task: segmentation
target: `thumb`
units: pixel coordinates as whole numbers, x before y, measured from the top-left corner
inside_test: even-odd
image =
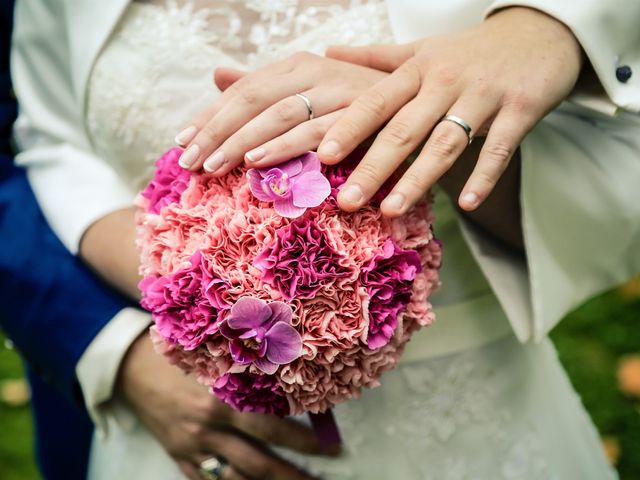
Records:
[[[374,45],[357,47],[345,46],[331,46],[326,50],[325,55],[330,58],[388,72],[392,72],[415,54],[414,43],[397,45]]]
[[[221,91],[225,91],[229,87],[247,74],[247,72],[240,70],[224,67],[220,67],[222,68],[217,68],[214,72],[214,81],[216,85]]]

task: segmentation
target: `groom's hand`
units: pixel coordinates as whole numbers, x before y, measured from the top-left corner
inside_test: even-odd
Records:
[[[203,480],[198,471],[199,463],[210,456],[223,457],[227,463],[223,479],[264,479],[295,480],[312,478],[278,457],[266,449],[267,443],[311,454],[321,453],[315,434],[309,429],[295,422],[269,415],[239,413],[216,399],[205,388],[154,351],[149,337],[146,333],[132,345],[123,362],[119,378],[120,393],[131,405],[142,421],[191,480]]]

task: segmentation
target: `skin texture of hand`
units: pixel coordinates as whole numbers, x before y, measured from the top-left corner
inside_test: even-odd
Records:
[[[216,102],[208,108],[189,126],[176,136],[176,143],[187,147],[180,160],[182,166],[191,170],[198,170],[204,165],[205,170],[216,175],[224,175],[244,160],[257,166],[271,165],[285,160],[311,149],[315,149],[326,132],[339,118],[343,110],[361,93],[386,76],[386,73],[362,66],[301,52],[281,62],[276,63],[245,76],[236,70],[220,69],[216,72],[216,82],[224,92]],[[304,94],[312,104],[315,118],[309,121],[309,112],[303,100],[294,95],[298,93]]]
[[[239,413],[219,401],[208,392],[206,388],[168,362],[154,351],[149,337],[146,333],[134,343],[123,361],[117,386],[123,397],[132,407],[144,424],[191,480],[203,480],[198,468],[200,461],[215,455],[223,458],[229,463],[224,469],[223,479],[228,480],[300,480],[312,478],[269,452],[263,444],[276,445],[311,454],[320,453],[315,433],[295,422],[270,415]]]
[[[457,201],[463,210],[473,211],[487,198],[526,134],[549,112],[568,96],[576,83],[582,67],[582,53],[578,42],[565,25],[537,10],[515,7],[499,11],[478,26],[464,31],[428,38],[408,45],[353,48],[341,47],[330,49],[328,56],[394,72],[355,100],[328,132],[317,150],[322,162],[332,164],[341,161],[357,146],[381,128],[371,148],[342,189],[338,199],[341,207],[349,211],[356,210],[368,201],[384,182],[423,141],[427,140],[416,159],[381,205],[382,212],[389,216],[400,216],[448,170],[467,147],[469,138],[458,124],[441,120],[447,113],[461,117],[472,127],[472,134],[488,132],[476,165]]]

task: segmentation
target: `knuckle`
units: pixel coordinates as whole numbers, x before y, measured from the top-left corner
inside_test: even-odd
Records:
[[[239,81],[227,89],[232,91],[231,92],[236,99],[248,105],[253,105],[257,103],[259,96],[258,90],[252,83],[248,81],[242,82]]]
[[[422,190],[426,188],[425,182],[425,178],[417,173],[409,170],[403,175],[402,180],[406,187],[407,186],[412,190]]]
[[[280,122],[284,123],[289,124],[296,121],[301,116],[300,113],[302,111],[297,101],[294,106],[293,99],[288,99],[288,100],[280,102],[274,106],[274,112]]]
[[[404,147],[413,143],[414,137],[410,126],[403,122],[392,122],[387,125],[380,134],[380,135],[384,141],[398,147]]]
[[[344,118],[339,125],[339,129],[336,129],[335,133],[337,142],[344,145],[354,145],[360,142],[360,133],[363,129],[353,120],[349,118]]]
[[[363,98],[360,99],[359,104],[362,109],[368,114],[376,118],[383,117],[386,111],[387,101],[384,95],[378,90],[374,89],[365,94]]]
[[[319,122],[310,122],[308,125],[308,133],[310,137],[314,142],[318,142],[322,140],[325,135],[327,130],[326,126]]]
[[[373,164],[369,162],[362,162],[357,166],[356,172],[358,179],[368,182],[377,184],[380,180],[380,174],[378,168]]]
[[[440,160],[449,161],[456,154],[458,147],[458,141],[456,137],[458,133],[447,127],[439,129],[432,134],[429,147],[431,155]]]
[[[449,87],[457,83],[461,75],[461,71],[459,67],[454,65],[449,65],[445,64],[438,67],[433,73],[433,80],[438,86],[443,87]]]
[[[503,140],[497,140],[485,145],[485,153],[489,160],[496,163],[503,164],[509,161],[513,153],[514,149],[509,143]]]
[[[288,57],[288,61],[295,66],[296,65],[305,63],[316,59],[318,56],[311,53],[307,51],[300,51],[292,54]]]
[[[503,105],[518,113],[524,113],[533,109],[536,103],[534,96],[527,91],[520,89],[515,89],[513,90],[508,90],[503,96]]]

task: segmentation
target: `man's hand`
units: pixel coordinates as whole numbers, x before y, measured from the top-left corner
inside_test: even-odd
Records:
[[[118,382],[118,390],[137,414],[141,420],[190,479],[203,480],[198,471],[199,463],[210,456],[220,456],[228,462],[223,475],[224,480],[247,479],[264,479],[295,480],[311,478],[293,466],[278,458],[264,447],[261,442],[311,454],[320,453],[318,442],[313,431],[295,422],[270,415],[239,413],[219,401],[201,385],[154,351],[148,334],[143,334],[131,347],[123,361]]]

